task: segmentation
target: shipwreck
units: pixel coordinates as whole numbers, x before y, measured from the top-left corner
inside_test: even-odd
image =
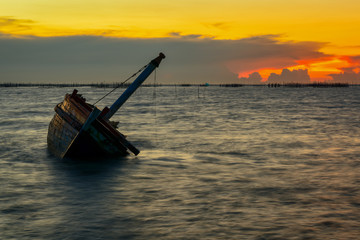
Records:
[[[66,94],[63,101],[55,106],[55,114],[49,125],[47,139],[48,149],[54,155],[60,158],[65,158],[70,157],[81,158],[109,156],[123,156],[132,153],[137,156],[140,152],[133,144],[129,142],[123,134],[117,130],[117,126],[110,119],[129,98],[137,89],[158,66],[165,56],[162,52],[159,56],[152,60],[122,94],[110,107],[106,107],[102,110],[98,109],[97,107],[86,102],[86,99],[81,96],[76,89],[70,94]]]

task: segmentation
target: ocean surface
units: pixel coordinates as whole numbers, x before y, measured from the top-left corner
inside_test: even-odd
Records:
[[[141,87],[112,119],[120,121],[120,131],[141,150],[140,155],[94,161],[60,160],[48,153],[46,140],[48,125],[54,113],[54,108],[72,88],[54,88],[34,87],[0,88],[0,239],[234,239],[360,239],[360,87],[337,88],[243,87],[234,88],[216,87]],[[79,92],[92,104],[111,89],[79,87]],[[119,89],[96,105],[101,108],[111,104],[124,89]]]

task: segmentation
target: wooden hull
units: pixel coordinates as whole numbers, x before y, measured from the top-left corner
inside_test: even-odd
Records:
[[[76,90],[71,94],[66,94],[63,102],[58,104],[55,108],[55,114],[49,125],[47,140],[49,151],[58,157],[62,158],[66,157],[87,158],[97,158],[107,156],[116,156],[127,155],[131,150],[136,156],[139,152],[133,145],[126,140],[124,136],[111,125],[109,121],[103,120],[97,108],[86,103],[85,99],[78,95]],[[97,115],[93,114],[98,111]]]

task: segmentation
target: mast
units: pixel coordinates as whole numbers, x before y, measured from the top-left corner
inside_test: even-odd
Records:
[[[137,89],[147,78],[159,65],[161,61],[166,57],[163,53],[160,53],[158,57],[152,60],[144,70],[134,81],[123,93],[112,105],[109,110],[109,111],[102,119],[109,120],[118,110],[128,99]]]

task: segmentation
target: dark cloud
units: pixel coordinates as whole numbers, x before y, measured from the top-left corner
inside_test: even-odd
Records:
[[[34,21],[26,19],[18,19],[11,17],[1,16],[0,19],[0,27],[3,28],[7,27],[12,29],[12,33],[13,32],[31,29],[30,25],[35,23]]]
[[[228,29],[230,24],[228,23],[230,22],[213,22],[211,23],[203,23],[203,25],[207,27],[212,28],[223,30],[224,30]]]
[[[347,58],[349,58],[351,62],[356,63],[360,65],[360,55],[356,56],[351,56]],[[360,49],[360,46],[358,46],[359,47]]]
[[[360,56],[344,56],[343,59],[347,61],[351,67],[338,68],[343,72],[339,73],[329,74],[328,76],[332,78],[331,82],[342,83],[360,84]]]
[[[344,72],[343,73],[335,74],[330,74],[328,75],[332,78],[332,82],[341,83],[347,83],[356,84],[360,84],[360,72],[356,73],[354,70],[354,68],[346,68]]]
[[[326,43],[312,42],[279,42],[276,35],[267,35],[265,36],[259,36],[238,40],[239,45],[241,46],[236,53],[237,53],[233,60],[229,62],[229,65],[232,70],[240,73],[243,72],[251,72],[258,71],[265,68],[281,69],[298,65],[298,62],[305,59],[317,59],[329,56],[319,50],[326,45]]]
[[[110,38],[90,36],[74,36],[72,37],[60,37],[44,38],[34,37],[25,39],[15,38],[0,39],[0,82],[14,81],[67,82],[107,82],[120,81],[147,63],[160,52],[164,52],[167,56],[160,69],[158,76],[164,82],[180,83],[227,82],[235,82],[238,76],[231,72],[221,63],[221,59],[208,52],[209,48],[208,41],[178,38],[144,39]]]
[[[248,77],[243,77],[239,78],[239,83],[244,84],[248,84],[252,85],[251,84],[255,85],[262,84],[262,79],[261,75],[257,72],[250,73]]]
[[[281,73],[282,74],[271,73],[266,83],[310,83],[310,78],[307,69],[301,69],[295,70],[283,69]]]
[[[282,42],[276,39],[276,36],[260,36],[235,40],[219,40],[203,37],[199,35],[188,35],[184,36],[175,32],[168,38],[139,39],[103,37],[95,36],[46,37],[8,38],[0,38],[0,82],[21,82],[25,81],[42,82],[110,82],[119,81],[136,71],[159,53],[163,52],[167,55],[158,72],[159,81],[165,83],[231,83],[238,82],[237,74],[243,72],[254,72],[258,69],[265,68],[283,68],[295,65],[297,60],[318,58],[326,55],[318,50],[325,44],[314,42]],[[255,80],[255,74],[250,77]]]
[[[196,34],[184,35],[179,32],[170,32],[168,35],[171,37],[186,39],[199,39],[204,37],[201,35]]]
[[[22,19],[18,19],[11,17],[1,16],[0,19],[0,26],[3,26],[16,25],[16,26],[35,23],[33,20]]]

